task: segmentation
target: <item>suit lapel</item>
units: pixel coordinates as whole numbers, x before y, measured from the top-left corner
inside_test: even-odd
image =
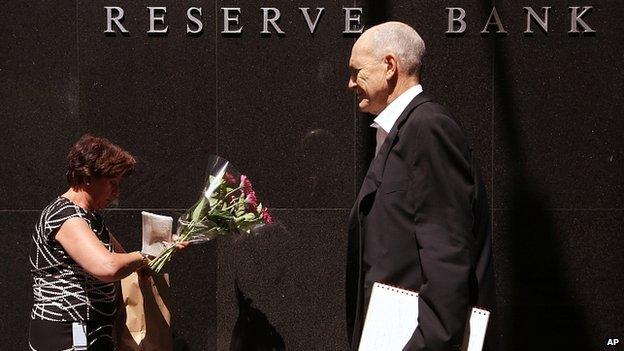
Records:
[[[360,205],[363,199],[370,194],[374,193],[380,185],[382,180],[386,162],[391,149],[394,144],[398,134],[398,131],[411,113],[416,107],[424,103],[433,100],[424,93],[419,93],[408,105],[399,117],[393,126],[381,147],[378,153],[371,163],[368,170],[357,198],[356,203],[359,216]]]

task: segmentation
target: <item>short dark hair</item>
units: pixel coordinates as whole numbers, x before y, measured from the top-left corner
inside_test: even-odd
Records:
[[[133,172],[136,164],[136,160],[131,154],[107,139],[89,134],[85,134],[76,141],[70,149],[67,158],[67,179],[70,186],[73,187],[83,184],[91,177],[107,177],[111,178],[119,176],[128,176]]]

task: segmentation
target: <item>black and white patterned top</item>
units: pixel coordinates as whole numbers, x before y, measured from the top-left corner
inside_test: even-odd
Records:
[[[83,218],[96,235],[109,251],[113,252],[109,233],[100,214],[85,210],[64,197],[59,197],[44,209],[36,226],[32,239],[30,250],[31,273],[33,280],[33,291],[34,301],[31,313],[31,318],[49,321],[66,322],[73,321],[91,321],[111,319],[116,314],[116,289],[114,283],[103,283],[82,269],[65,251],[55,237],[60,227],[66,220],[76,217]]]

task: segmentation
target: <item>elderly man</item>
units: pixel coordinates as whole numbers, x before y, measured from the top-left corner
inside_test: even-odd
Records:
[[[425,49],[424,42],[414,29],[403,23],[389,22],[368,29],[354,44],[349,64],[351,72],[348,87],[356,92],[360,110],[377,116],[372,126],[377,128],[376,154],[362,185],[349,219],[349,245],[347,275],[347,318],[352,350],[357,350],[373,282],[379,282],[419,291],[418,326],[404,350],[456,350],[460,347],[470,307],[476,305],[492,310],[494,306],[494,283],[491,263],[491,229],[485,191],[473,152],[464,134],[449,112],[424,93],[420,83],[420,68]]]

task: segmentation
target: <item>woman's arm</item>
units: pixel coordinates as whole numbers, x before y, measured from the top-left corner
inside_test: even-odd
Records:
[[[110,253],[93,232],[84,219],[75,217],[71,218],[64,222],[55,237],[72,259],[78,263],[83,269],[96,278],[105,282],[110,282],[117,281],[127,276],[148,262],[146,262],[140,252],[122,253]],[[119,244],[116,240],[112,239],[115,246]]]

